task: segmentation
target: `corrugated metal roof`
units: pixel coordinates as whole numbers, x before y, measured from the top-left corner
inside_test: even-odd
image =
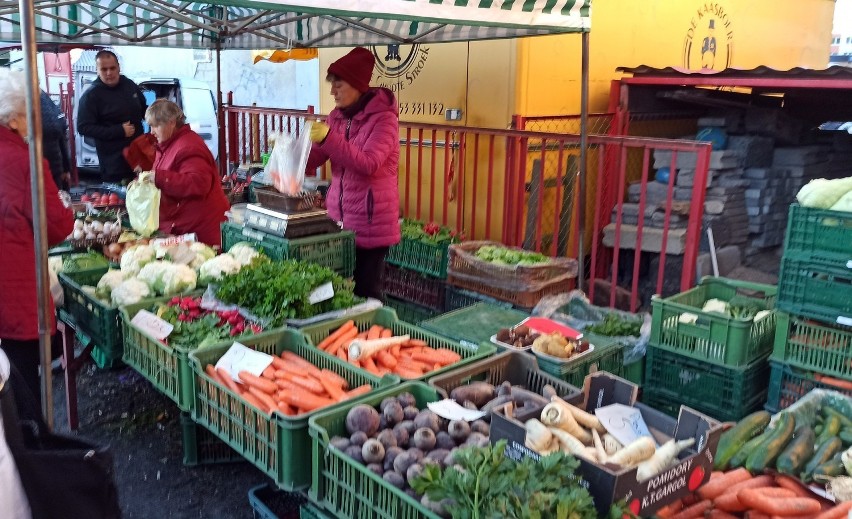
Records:
[[[652,76],[678,77],[735,78],[747,78],[751,77],[772,78],[820,79],[837,78],[847,80],[852,79],[852,67],[832,66],[825,69],[809,69],[797,67],[787,70],[780,70],[765,66],[761,66],[750,69],[743,69],[729,68],[721,71],[711,70],[691,70],[679,67],[670,67],[660,68],[643,65],[635,67],[618,67],[616,71],[630,73],[633,77]]]
[[[75,71],[97,72],[97,68],[95,58],[97,51],[86,50],[81,53],[79,59],[72,64],[72,70]]]

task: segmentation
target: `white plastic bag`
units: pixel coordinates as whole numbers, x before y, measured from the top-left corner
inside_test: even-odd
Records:
[[[309,137],[311,122],[306,122],[299,136],[282,133],[277,133],[271,136],[270,140],[274,139],[274,145],[268,162],[264,170],[264,174],[278,191],[290,196],[298,195],[302,191],[305,175],[304,173],[312,143]]]
[[[127,189],[125,202],[131,226],[140,235],[147,237],[154,233],[159,227],[159,211],[161,192],[150,179],[150,172],[142,172],[137,180],[130,183]]]

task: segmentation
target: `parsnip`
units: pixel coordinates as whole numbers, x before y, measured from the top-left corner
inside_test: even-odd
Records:
[[[608,456],[605,450],[599,434],[596,429],[592,429],[593,442],[597,460],[601,463],[606,463]]]
[[[610,456],[614,454],[618,451],[624,447],[615,437],[608,433],[602,438],[605,451],[608,456]]]
[[[553,439],[553,435],[543,423],[534,418],[527,421],[525,424],[526,433],[525,446],[539,453],[548,450]]]
[[[647,436],[642,436],[614,454],[609,458],[608,462],[619,465],[623,467],[633,467],[648,459],[654,455],[656,447],[654,440]]]
[[[589,460],[593,462],[600,463],[606,463],[601,461],[597,457],[597,453],[595,447],[584,447],[584,456]]]
[[[351,360],[358,360],[363,357],[369,357],[382,350],[407,342],[411,336],[405,335],[381,339],[375,339],[367,340],[355,339],[348,345],[348,358]]]
[[[565,403],[551,402],[544,407],[541,414],[541,422],[546,425],[564,430],[579,440],[585,445],[591,445],[592,441],[591,434],[580,426],[575,419]]]
[[[673,439],[668,441],[664,444],[648,459],[639,464],[637,472],[637,480],[641,482],[650,478],[660,473],[667,468],[682,450],[691,446],[695,443],[694,439],[690,438],[685,440],[677,441]]]
[[[607,431],[598,418],[593,414],[587,412],[573,405],[566,402],[558,396],[551,396],[551,403],[558,403],[564,405],[571,413],[579,425],[580,425],[588,429],[595,429],[601,434],[605,434]]]
[[[561,449],[565,452],[576,456],[579,455],[586,456],[585,446],[575,437],[561,429],[554,427],[548,427],[550,432],[560,443]]]

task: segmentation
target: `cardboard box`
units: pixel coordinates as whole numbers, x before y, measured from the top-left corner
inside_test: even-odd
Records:
[[[643,482],[636,481],[636,467],[617,471],[579,458],[580,464],[578,474],[594,499],[599,514],[606,516],[612,503],[624,500],[635,514],[648,517],[662,507],[694,491],[709,480],[715,455],[722,429],[719,422],[683,405],[677,420],[636,401],[638,387],[625,380],[605,372],[599,372],[586,377],[583,393],[568,401],[590,412],[597,408],[616,403],[632,406],[638,409],[659,445],[672,438],[679,440],[694,438],[696,442],[693,447],[681,453],[680,463]],[[512,418],[508,418],[503,407],[492,412],[490,437],[492,444],[502,439],[507,440],[506,455],[514,459],[526,456],[538,459],[539,455],[524,446],[526,434],[524,426],[525,421],[540,416],[541,408],[517,411]]]

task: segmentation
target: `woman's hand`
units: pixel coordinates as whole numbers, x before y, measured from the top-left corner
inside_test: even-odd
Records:
[[[312,141],[316,143],[320,143],[324,141],[327,136],[329,132],[329,126],[322,122],[317,121],[317,122],[312,123],[309,136]]]

